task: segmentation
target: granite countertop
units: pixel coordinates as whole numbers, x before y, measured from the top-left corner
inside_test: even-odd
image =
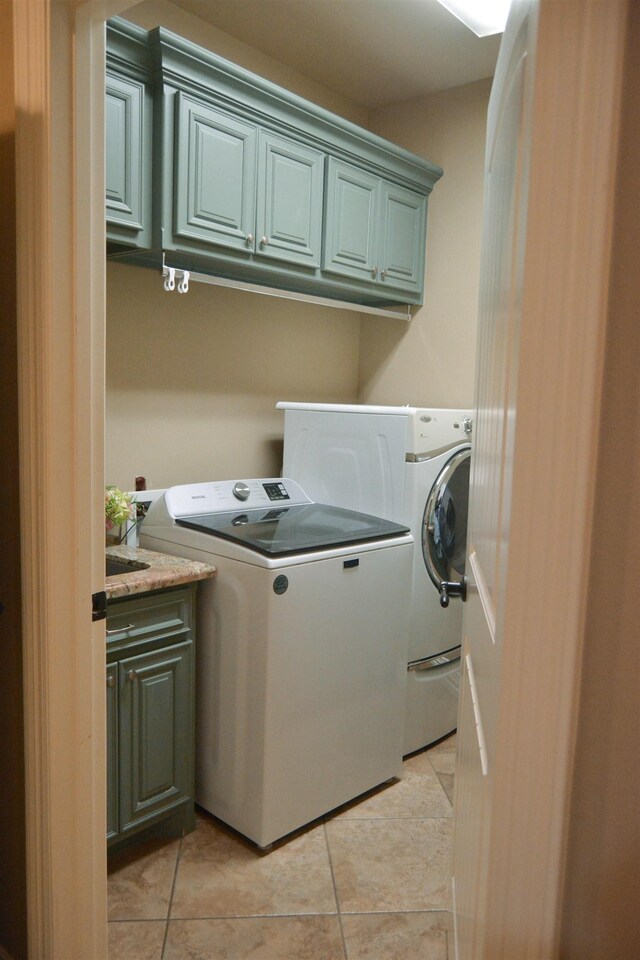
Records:
[[[108,599],[113,599],[215,577],[216,568],[207,564],[149,550],[122,545],[114,545],[106,548],[106,557],[132,564],[131,572],[121,573],[106,577],[105,590]],[[149,565],[146,569],[136,569],[137,562]]]

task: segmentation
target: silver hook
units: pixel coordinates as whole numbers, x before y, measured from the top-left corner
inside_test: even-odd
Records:
[[[190,271],[183,271],[181,280],[178,284],[178,293],[187,293],[189,285]]]

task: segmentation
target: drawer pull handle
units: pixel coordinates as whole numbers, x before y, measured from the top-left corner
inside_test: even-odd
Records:
[[[117,634],[134,628],[135,625],[132,623],[129,624],[122,627],[111,629],[106,628],[106,636]]]

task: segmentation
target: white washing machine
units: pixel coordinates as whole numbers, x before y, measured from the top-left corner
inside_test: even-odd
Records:
[[[293,480],[275,478],[193,484],[171,488],[152,504],[140,530],[140,546],[214,564],[218,576],[200,585],[198,598],[195,801],[262,847],[396,775],[401,771],[406,664],[403,639],[413,553],[413,538],[405,525],[313,502]]]
[[[407,688],[403,754],[408,754],[448,734],[456,727],[462,623],[461,602],[448,599],[460,592],[464,573],[472,414],[467,410],[280,402],[276,406],[285,411],[283,472],[297,480],[313,499],[374,514],[409,526],[416,542],[412,572],[407,635]]]

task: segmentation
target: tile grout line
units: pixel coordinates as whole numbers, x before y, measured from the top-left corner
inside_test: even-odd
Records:
[[[348,960],[348,953],[343,926],[342,915],[335,876],[332,857],[327,832],[327,821],[323,821],[323,832],[330,869],[335,900],[344,958]]]
[[[172,907],[177,878],[177,874],[182,851],[184,836],[181,836],[175,862],[174,872],[169,899],[165,924],[165,932],[160,956],[160,960],[163,960],[166,948]]]

